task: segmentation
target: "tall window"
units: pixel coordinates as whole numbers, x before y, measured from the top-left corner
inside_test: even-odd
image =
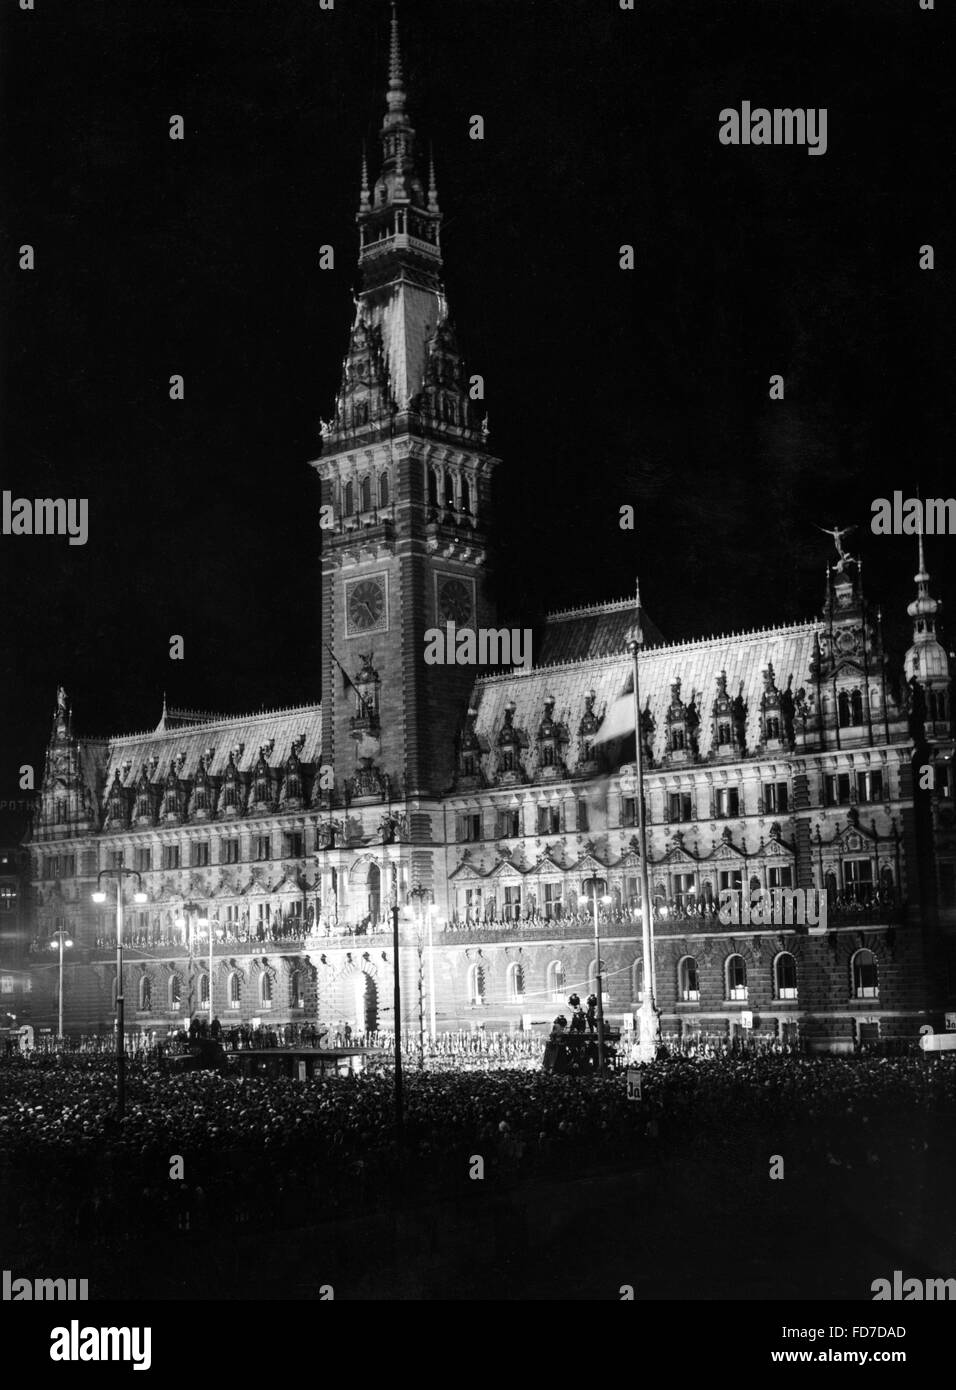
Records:
[[[670,792],[668,796],[668,818],[670,822],[689,822],[692,818],[692,798],[690,792]]]
[[[503,914],[506,921],[516,920],[520,917],[521,909],[521,889],[520,885],[504,887],[504,895]]]
[[[273,990],[271,977],[267,972],[263,972],[260,976],[259,981],[259,1004],[264,1009],[271,1009],[273,1002]]]
[[[304,1000],[302,984],[302,976],[300,971],[294,970],[290,978],[290,1003],[292,1008],[297,1009],[304,1007]]]
[[[304,852],[303,848],[304,844],[302,832],[287,832],[284,837],[284,853],[286,857],[295,858],[301,858]]]
[[[779,1000],[795,1000],[797,996],[797,982],[796,961],[792,954],[784,952],[777,956],[774,969],[775,994]]]
[[[508,966],[507,985],[509,999],[513,1002],[520,1002],[525,997],[525,979],[523,966],[519,963],[513,963]]]
[[[788,786],[786,782],[770,782],[763,785],[763,795],[764,811],[768,814],[785,814],[788,810]]]
[[[831,806],[850,804],[850,774],[844,773],[827,775],[824,784],[824,796],[825,804]]]
[[[552,962],[547,966],[546,986],[550,1000],[554,1003],[563,1003],[566,989],[566,978],[562,961],[557,960]]]
[[[389,503],[389,479],[387,473],[381,473],[379,480],[379,506],[383,508],[387,507]]]
[[[434,469],[429,468],[428,473],[428,499],[429,505],[433,508],[437,508],[438,504],[438,480],[437,475]]]
[[[239,863],[240,855],[240,843],[238,839],[229,839],[221,841],[221,854],[222,862],[228,864],[235,864]]]
[[[879,994],[878,971],[878,965],[875,955],[867,949],[860,949],[853,955],[852,966],[853,992],[855,998],[877,998]]]
[[[496,835],[500,838],[513,838],[520,836],[520,814],[517,807],[497,811]]]
[[[470,486],[467,478],[463,478],[461,485],[461,511],[465,514],[470,514]]]
[[[181,980],[178,974],[174,974],[170,976],[168,987],[168,1000],[170,1010],[177,1011],[181,1008],[182,998],[182,987]]]
[[[768,715],[765,719],[765,736],[767,740],[779,740],[780,736],[780,720],[778,716],[774,715]]]
[[[209,977],[208,973],[203,973],[199,979],[199,998],[200,1006],[204,1008],[208,1008],[209,1002]]]
[[[162,864],[164,869],[179,869],[180,865],[180,846],[176,844],[171,845],[167,844],[162,847]]]
[[[229,978],[227,995],[230,1008],[235,1009],[239,1008],[241,1003],[241,982],[237,973],[233,972]]]
[[[748,996],[746,966],[743,958],[739,955],[731,955],[728,959],[726,965],[727,999],[735,1001],[741,1001],[746,1000]]]
[[[361,480],[360,487],[360,511],[365,512],[372,510],[371,481],[370,477],[367,476]]]
[[[462,842],[473,842],[481,839],[481,813],[476,812],[472,813],[460,813],[457,818],[457,841]]]
[[[350,481],[345,486],[343,494],[343,514],[350,517],[354,511],[354,484]]]
[[[733,818],[739,816],[739,789],[730,787],[726,787],[715,790],[715,818]]]
[[[857,772],[857,794],[859,802],[878,802],[883,800],[884,792],[883,774],[882,769],[873,769],[863,772]]]
[[[210,848],[208,840],[200,842],[194,842],[191,848],[191,863],[193,867],[205,867],[209,865],[210,859]]]
[[[563,907],[563,885],[561,881],[555,882],[545,882],[544,887],[544,913],[546,920],[561,919]]]
[[[550,806],[539,806],[537,816],[537,829],[539,835],[545,835],[560,834],[561,818],[560,807],[556,805]]]
[[[726,721],[720,721],[717,726],[717,742],[719,746],[731,745],[732,741],[732,730],[730,722]]]
[[[152,856],[151,847],[136,847],[134,850],[134,869],[147,872],[151,870],[151,862]]]
[[[773,889],[791,888],[792,884],[792,867],[788,865],[770,866],[767,871],[768,888]]]
[[[139,987],[139,999],[138,1001],[140,1010],[148,1012],[151,1008],[151,982],[148,976],[144,976],[140,978]]]
[[[644,995],[644,973],[643,960],[639,958],[633,963],[632,970],[632,999],[642,1003]]]
[[[260,835],[255,837],[254,844],[254,856],[256,860],[268,860],[271,856],[271,837],[268,835]]]
[[[583,800],[578,800],[576,804],[576,827],[579,832],[586,832],[590,829],[589,822],[589,807],[587,801]]]
[[[484,968],[477,963],[469,966],[468,977],[468,995],[469,1003],[473,1005],[483,1004],[485,1000],[485,977]]]
[[[847,860],[844,865],[844,878],[847,892],[853,901],[862,904],[870,902],[873,895],[873,866],[869,860]]]
[[[449,509],[454,509],[454,480],[452,474],[446,471],[444,478],[444,506]]]
[[[693,957],[686,956],[680,961],[678,969],[678,990],[679,998],[685,1002],[697,1001],[700,997],[697,963]]]

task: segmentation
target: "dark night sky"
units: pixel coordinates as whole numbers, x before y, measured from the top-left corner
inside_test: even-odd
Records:
[[[910,0],[640,0],[633,14],[607,0],[404,0],[401,9],[411,114],[422,142],[435,141],[448,291],[470,369],[484,374],[499,471],[497,539],[502,619],[523,625],[546,609],[628,594],[639,570],[646,607],[670,638],[809,617],[820,609],[828,543],[811,524],[859,524],[866,585],[905,643],[915,544],[869,534],[870,500],[898,489],[945,497],[952,489],[954,320],[951,223],[943,215],[952,167],[954,47],[949,19]],[[9,2],[0,20],[3,116],[0,485],[18,496],[88,497],[90,542],[0,536],[0,591],[3,595],[0,799],[16,797],[19,763],[41,761],[58,681],[68,686],[80,730],[102,734],[154,726],[165,688],[172,703],[228,711],[314,700],[319,694],[317,482],[305,462],[318,453],[318,418],[330,414],[351,314],[360,141],[370,137],[373,169],[384,102],[387,32],[385,0],[341,0],[327,13],[313,0],[40,1],[31,15]],[[761,106],[828,107],[829,151],[721,147],[718,111],[745,98]],[[937,594],[952,590],[951,538],[927,542]],[[620,243],[638,246],[637,272],[617,270]],[[37,271],[16,270],[20,243],[35,244]],[[618,530],[618,507],[637,506],[637,533]],[[336,272],[317,270],[318,246],[336,246]],[[938,269],[920,273],[917,249],[933,242]],[[786,401],[768,401],[770,373],[785,374]],[[168,376],[185,375],[186,401],[168,401]],[[186,661],[168,660],[170,633],[185,636]],[[472,113],[486,117],[485,143],[467,138]],[[172,113],[186,117],[186,141],[167,139]]]

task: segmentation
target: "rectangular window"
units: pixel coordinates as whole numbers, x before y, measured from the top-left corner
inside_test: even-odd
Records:
[[[847,892],[852,899],[859,903],[865,903],[870,901],[873,891],[873,872],[872,863],[868,860],[849,860],[844,862],[844,879]]]
[[[120,848],[121,849],[111,850],[109,854],[109,863],[108,867],[115,869],[119,869],[124,867],[124,850]]]
[[[560,834],[560,808],[556,806],[538,806],[537,825],[539,835]]]
[[[284,838],[285,843],[284,852],[286,857],[297,858],[302,858],[304,851],[304,838],[302,832],[287,832]]]
[[[562,914],[563,886],[561,882],[551,883],[545,882],[544,887],[544,915],[547,920],[560,918]]]
[[[824,796],[825,804],[831,806],[846,805],[850,804],[850,777],[848,773],[826,775],[824,789]]]
[[[13,975],[5,974],[0,975],[0,994],[11,994],[14,992],[15,982]]]
[[[862,803],[883,801],[883,773],[881,768],[857,773],[857,792],[858,800]]]
[[[498,810],[496,820],[496,834],[498,838],[513,838],[520,835],[520,814],[518,809]]]
[[[170,870],[180,869],[180,848],[178,844],[164,845],[162,849],[162,863],[163,869]]]
[[[735,788],[720,788],[715,791],[715,818],[733,818],[739,816],[739,790]]]
[[[238,839],[226,839],[221,842],[221,862],[228,864],[236,864],[240,862],[240,843]]]
[[[792,867],[788,865],[778,866],[768,868],[767,872],[768,878],[768,887],[771,889],[788,888],[792,886]]]
[[[254,838],[253,847],[254,859],[261,861],[271,858],[271,837],[267,835],[259,835]]]
[[[764,811],[768,814],[785,814],[788,810],[788,787],[786,782],[764,783],[763,792]]]
[[[462,842],[471,842],[478,841],[482,838],[481,831],[481,816],[479,812],[473,813],[460,813],[457,818],[457,841]]]
[[[191,862],[193,867],[205,867],[209,865],[210,861],[210,846],[208,841],[194,842],[192,846],[191,857]]]
[[[17,890],[11,885],[5,884],[0,887],[0,910],[10,912],[14,911],[17,895]]]
[[[504,919],[507,921],[519,919],[521,911],[521,886],[504,887]]]
[[[152,854],[151,847],[136,847],[134,850],[134,869],[141,872],[147,872],[151,870],[152,862]]]
[[[586,801],[581,800],[576,803],[576,823],[578,832],[586,832],[590,829],[589,822],[589,808]]]
[[[690,792],[673,792],[668,794],[668,821],[673,822],[687,822],[692,820],[692,798]]]
[[[719,890],[728,890],[741,891],[742,885],[742,871],[738,870],[727,870],[719,872]]]

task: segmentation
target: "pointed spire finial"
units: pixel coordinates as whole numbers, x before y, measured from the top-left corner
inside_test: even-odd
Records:
[[[361,173],[360,204],[360,211],[369,211],[371,207],[366,145],[363,139],[362,146]]]
[[[390,91],[401,94],[404,99],[403,85],[404,79],[402,64],[397,7],[396,0],[392,0],[391,8],[390,35],[389,84]]]
[[[429,167],[428,198],[427,211],[437,213],[440,211],[438,202],[433,147],[430,142],[429,151]]]
[[[917,582],[924,580],[928,581],[929,577],[926,569],[924,543],[923,513],[920,492],[917,487],[918,515],[918,545],[919,573],[915,577]]]

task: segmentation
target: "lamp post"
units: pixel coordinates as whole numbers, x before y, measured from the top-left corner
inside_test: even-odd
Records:
[[[598,1050],[598,1065],[599,1075],[604,1073],[604,1027],[603,1004],[603,986],[600,951],[599,912],[599,897],[597,889],[599,880],[596,870],[589,877],[593,884],[594,926],[594,935],[596,960]],[[606,894],[600,897],[600,901],[608,905],[611,901],[610,896]]]
[[[640,1062],[650,1062],[655,1059],[660,1033],[660,1022],[656,1002],[656,986],[652,940],[650,886],[648,873],[643,771],[643,748],[639,686],[638,654],[644,639],[640,624],[640,595],[638,582],[636,588],[637,610],[637,633],[627,644],[627,650],[632,659],[636,759],[638,827],[641,881],[642,939],[642,952],[644,988],[639,1014],[640,1040],[638,1044]]]
[[[394,1014],[394,1046],[395,1080],[394,1097],[396,1138],[400,1151],[403,1146],[404,1138],[403,1111],[403,1081],[401,1047],[401,1015],[400,960],[398,883],[396,878],[394,886],[389,882],[389,894],[392,923],[394,970],[393,1006]],[[391,827],[386,825],[383,829],[383,863],[388,881],[388,857],[386,845],[390,842]]]
[[[436,1012],[434,981],[433,905],[431,901],[433,893],[418,882],[408,895],[416,900],[416,911],[418,927],[419,975],[419,1023],[420,1045],[420,1067],[424,1066],[424,965],[423,960],[425,928],[427,921],[429,984],[429,1036],[434,1041],[436,1030],[435,1016]]]
[[[50,948],[56,950],[58,942],[59,962],[58,1015],[58,1040],[61,1044],[63,1040],[63,1001],[64,979],[64,950],[72,947],[73,943],[65,929],[60,928],[52,933],[52,937],[57,939],[55,943],[51,938]]]
[[[116,1037],[117,1072],[117,1118],[122,1118],[125,1111],[125,1091],[126,1069],[124,1023],[123,967],[123,885],[127,876],[137,879],[137,889],[134,894],[134,902],[140,904],[148,902],[147,894],[142,891],[140,872],[120,867],[98,871],[98,889],[92,895],[93,902],[99,904],[106,902],[107,895],[100,886],[104,878],[113,879],[116,883],[116,942],[117,946]]]

